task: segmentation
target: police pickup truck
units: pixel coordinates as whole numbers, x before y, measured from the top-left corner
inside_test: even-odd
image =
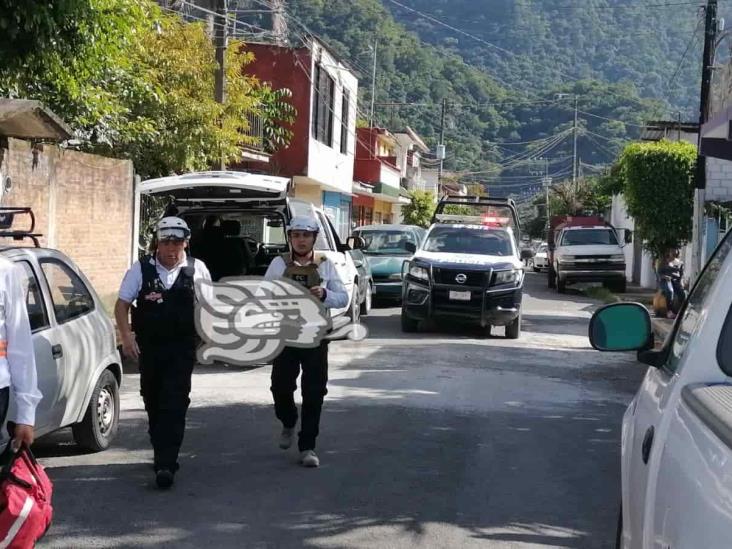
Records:
[[[521,308],[524,268],[518,250],[520,228],[516,207],[512,200],[479,197],[449,196],[442,199],[438,205],[428,233],[419,248],[414,247],[414,257],[404,263],[401,319],[402,331],[407,332],[415,331],[421,321],[459,319],[477,323],[490,335],[492,326],[505,326],[506,338],[517,339],[521,334]]]

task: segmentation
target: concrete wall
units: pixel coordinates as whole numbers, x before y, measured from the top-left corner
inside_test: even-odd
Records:
[[[617,229],[627,229],[635,232],[635,223],[633,218],[628,215],[627,208],[623,195],[615,195],[612,200],[612,204],[610,218],[610,223]],[[656,281],[652,258],[650,254],[644,250],[641,257],[641,261],[640,278],[639,282],[640,286],[647,288],[656,288]],[[632,282],[635,260],[634,247],[631,243],[623,248],[626,264],[626,279]],[[634,233],[634,239],[639,238]]]
[[[712,201],[728,202],[732,200],[732,162],[720,159],[708,157],[706,162],[707,168],[707,178],[706,201]]]
[[[11,189],[0,197],[2,206],[31,206],[37,219],[36,231],[44,234],[40,245],[58,249],[70,257],[88,277],[101,297],[106,300],[116,293],[125,271],[129,267],[132,254],[133,208],[133,170],[131,161],[113,159],[72,151],[62,150],[55,146],[45,145],[34,150],[28,142],[10,138],[7,149],[1,149],[3,159],[0,170],[4,176],[10,176],[12,183]],[[15,228],[24,229],[20,217]],[[3,238],[3,245],[11,242]]]

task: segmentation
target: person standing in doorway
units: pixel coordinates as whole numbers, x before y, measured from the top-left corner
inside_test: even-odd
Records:
[[[190,402],[191,379],[195,360],[196,335],[195,324],[195,283],[201,280],[211,281],[211,277],[204,263],[187,255],[186,249],[191,233],[185,221],[177,217],[165,217],[156,225],[156,253],[144,257],[133,265],[123,278],[115,308],[115,316],[122,340],[123,351],[128,357],[139,360],[141,394],[148,417],[150,438],[154,453],[155,480],[159,488],[169,488],[179,467],[178,457],[184,436],[186,415]],[[128,319],[133,300],[137,304],[132,311],[132,328]]]
[[[324,398],[327,393],[328,367],[328,340],[323,340],[314,348],[285,347],[281,354],[273,361],[271,384],[276,416],[283,424],[279,445],[283,450],[291,447],[299,413],[294,400],[297,379],[301,370],[302,418],[298,441],[301,464],[306,467],[318,467],[320,462],[315,450]],[[322,302],[326,308],[344,308],[348,303],[347,291],[332,262],[327,259],[316,261],[314,249],[320,226],[315,218],[307,216],[295,216],[287,228],[291,252],[275,258],[270,265],[265,275],[265,279],[287,278],[295,281],[308,288],[311,294]]]

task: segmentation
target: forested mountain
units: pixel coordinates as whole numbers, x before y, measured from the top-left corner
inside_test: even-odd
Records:
[[[658,98],[669,104],[667,116],[680,110],[687,119],[695,119],[698,107],[700,62],[703,37],[703,11],[699,9],[701,2],[660,0],[382,0],[399,21],[426,41],[457,53],[469,63],[483,69],[511,88],[527,89],[537,92],[570,79],[593,78],[608,82],[632,81],[643,96]],[[732,7],[721,2],[720,15],[732,15]],[[473,35],[484,42],[461,34],[444,25],[449,25]]]
[[[448,100],[446,132],[448,151],[448,168],[470,172],[475,180],[509,183],[540,168],[526,161],[529,156],[552,156],[550,171],[558,176],[568,174],[567,155],[571,153],[571,128],[574,115],[573,93],[578,95],[581,134],[578,145],[582,161],[591,165],[610,162],[623,141],[638,135],[640,125],[646,120],[664,114],[662,104],[642,99],[633,82],[609,83],[590,79],[579,82],[556,75],[539,86],[540,76],[510,85],[493,77],[499,67],[483,63],[459,48],[461,41],[445,43],[446,35],[431,34],[423,18],[400,16],[401,24],[385,6],[390,0],[287,0],[292,39],[302,38],[310,32],[322,38],[356,67],[360,77],[361,117],[367,119],[370,101],[372,46],[377,43],[376,122],[394,130],[409,124],[423,135],[431,146],[436,143],[439,130],[442,99]],[[475,31],[471,18],[479,17],[474,12],[464,11],[459,23]],[[523,70],[530,74],[529,64],[540,65],[543,61],[528,56]],[[408,31],[404,24],[434,41],[434,45],[425,44],[416,33]],[[454,1],[455,6],[471,6],[471,1]],[[556,94],[561,92],[571,95],[558,99]],[[521,0],[503,3],[514,5]],[[450,14],[456,18],[457,9]]]

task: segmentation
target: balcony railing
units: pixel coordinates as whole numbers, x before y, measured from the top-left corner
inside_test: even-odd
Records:
[[[260,115],[253,113],[248,113],[247,117],[249,128],[243,133],[250,138],[251,138],[246,147],[247,149],[263,153],[265,152],[264,137],[264,120]]]

